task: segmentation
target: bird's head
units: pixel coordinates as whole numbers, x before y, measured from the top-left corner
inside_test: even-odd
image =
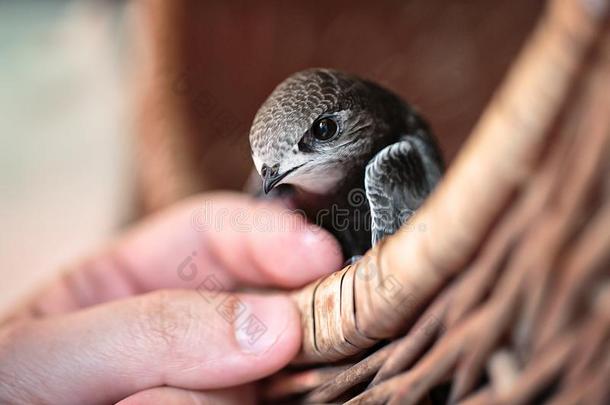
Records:
[[[257,112],[249,136],[252,154],[257,171],[261,175],[265,193],[280,184],[290,184],[310,192],[324,194],[336,188],[350,170],[368,160],[383,136],[395,122],[403,105],[395,96],[370,82],[336,71],[325,69],[311,69],[294,74],[278,85]]]

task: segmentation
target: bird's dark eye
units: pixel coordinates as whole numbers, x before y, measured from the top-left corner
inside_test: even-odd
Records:
[[[311,131],[314,137],[319,140],[327,140],[331,138],[337,134],[338,130],[338,126],[335,120],[328,117],[318,119],[314,122],[312,126]]]

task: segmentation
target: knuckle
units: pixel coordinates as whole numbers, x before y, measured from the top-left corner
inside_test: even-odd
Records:
[[[185,344],[186,337],[190,335],[195,322],[194,312],[192,306],[179,291],[161,290],[143,296],[138,311],[137,333],[162,356],[166,355],[170,360],[180,353]]]

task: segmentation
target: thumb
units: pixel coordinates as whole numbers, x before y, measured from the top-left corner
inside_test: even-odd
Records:
[[[65,403],[104,403],[121,399],[149,388],[165,385],[194,390],[213,389],[238,385],[267,376],[287,364],[299,349],[301,336],[298,311],[286,295],[230,294],[212,291],[163,290],[63,315],[18,323],[0,339],[0,375],[16,378],[0,381],[0,399],[13,392],[23,400],[24,393],[31,392],[37,402]],[[35,387],[53,387],[45,390],[35,390]],[[16,377],[27,375],[27,379]]]

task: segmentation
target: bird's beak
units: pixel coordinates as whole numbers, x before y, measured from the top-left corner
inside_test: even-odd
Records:
[[[287,176],[291,173],[303,165],[299,165],[288,170],[282,173],[275,170],[268,170],[263,178],[263,190],[266,194],[268,193]]]
[[[270,192],[279,182],[289,174],[292,170],[281,173],[274,173],[269,171],[263,179],[263,189],[266,194]]]

